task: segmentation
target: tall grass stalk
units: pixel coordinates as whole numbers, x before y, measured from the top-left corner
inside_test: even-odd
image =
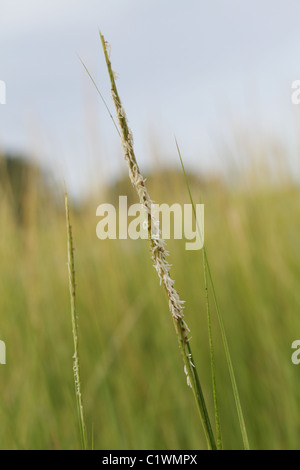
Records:
[[[66,214],[67,236],[68,260],[69,285],[70,297],[71,311],[72,329],[74,349],[73,362],[73,370],[76,400],[81,446],[83,450],[87,450],[88,448],[87,436],[85,423],[82,396],[81,392],[80,369],[78,341],[78,321],[76,309],[76,291],[75,270],[74,249],[72,231],[72,227],[70,223],[69,205],[67,192],[65,190],[65,210]]]
[[[138,195],[140,202],[143,206],[148,216],[148,233],[150,242],[153,264],[159,277],[161,285],[163,284],[169,300],[169,306],[184,363],[184,369],[187,376],[187,383],[192,389],[200,416],[209,449],[217,449],[214,435],[196,367],[195,367],[191,348],[188,337],[189,331],[188,327],[184,319],[183,310],[183,303],[174,287],[174,282],[171,278],[169,272],[170,266],[166,260],[168,254],[165,248],[165,242],[160,238],[153,237],[152,228],[156,222],[153,218],[151,212],[151,205],[152,203],[145,185],[145,181],[140,172],[133,148],[133,137],[131,131],[128,126],[127,118],[118,93],[115,81],[115,75],[112,69],[108,49],[108,45],[100,32],[101,40],[109,76],[110,77],[112,97],[117,111],[117,118],[122,145],[126,162],[128,166],[130,179]]]
[[[211,363],[213,382],[213,387],[214,399],[216,414],[216,423],[218,435],[220,440],[219,415],[218,411],[216,387],[215,375],[214,356],[212,340],[211,321],[209,305],[208,291],[207,272],[210,282],[215,306],[222,337],[228,367],[236,406],[245,451],[250,449],[248,437],[243,413],[240,398],[232,361],[223,319],[218,302],[214,283],[205,246],[203,246],[203,260],[204,278],[206,294],[209,330],[209,336],[211,355]],[[175,137],[175,141],[183,172],[185,179],[189,196],[192,206],[195,219],[197,223],[196,213],[194,201],[191,192],[190,187],[179,146]],[[202,232],[199,226],[197,225],[197,229],[201,237]]]

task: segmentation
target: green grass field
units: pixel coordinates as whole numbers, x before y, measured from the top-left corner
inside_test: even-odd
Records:
[[[100,241],[96,236],[96,207],[103,202],[112,202],[118,195],[115,188],[112,192],[93,198],[81,209],[71,209],[75,254],[82,390],[89,441],[95,449],[195,449],[207,447],[191,391],[187,386],[166,297],[153,269],[147,241],[117,240]],[[300,292],[298,285],[300,277],[299,218],[300,209],[299,188],[286,179],[271,185],[266,175],[264,184],[252,177],[249,184],[229,187],[218,181],[192,182],[194,201],[205,203],[205,243],[224,320],[252,449],[299,449],[299,405],[300,401],[299,370],[291,361],[291,343],[300,336]],[[6,342],[8,364],[0,366],[0,448],[5,449],[80,449],[72,369],[73,346],[69,300],[67,262],[67,240],[62,190],[56,197],[62,202],[59,211],[40,197],[33,184],[22,196],[25,218],[21,225],[16,219],[12,205],[12,192],[1,193],[0,220],[0,339]],[[168,246],[175,285],[186,303],[185,316],[192,332],[191,343],[204,392],[212,415],[213,411],[202,260],[202,253],[184,250],[184,240],[169,240]],[[224,447],[230,449],[242,448],[242,441],[218,324],[212,307],[217,380]],[[148,176],[149,193],[156,202],[189,202],[182,173],[161,173]],[[132,194],[124,182],[122,194]]]

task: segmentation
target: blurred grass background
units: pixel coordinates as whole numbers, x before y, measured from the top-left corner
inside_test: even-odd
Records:
[[[261,148],[253,148],[245,142],[245,164],[228,162],[230,178],[206,177],[194,173],[189,175],[194,200],[205,204],[205,242],[230,345],[251,445],[255,449],[295,449],[299,447],[300,422],[299,417],[300,396],[299,369],[291,363],[291,343],[299,338],[300,324],[299,305],[300,251],[299,247],[300,213],[299,186],[294,182],[283,148],[270,163],[268,159],[274,148],[270,140]],[[166,298],[153,270],[147,241],[115,240],[99,241],[96,236],[96,207],[103,202],[115,203],[120,195],[128,195],[129,203],[137,201],[125,175],[120,181],[92,196],[80,205],[73,205],[71,212],[75,249],[82,385],[88,433],[96,449],[190,449],[205,448],[203,433],[191,392],[187,385]],[[1,159],[0,218],[0,337],[7,345],[7,365],[0,368],[0,448],[5,449],[71,449],[80,447],[77,422],[72,371],[72,338],[68,288],[66,232],[62,190],[48,186],[36,165],[3,155]],[[169,240],[168,246],[175,285],[186,303],[185,315],[192,332],[192,346],[206,397],[212,410],[209,356],[201,252],[185,251],[184,240]],[[213,315],[219,397],[221,409],[221,422],[225,447],[231,449],[243,448],[217,321]],[[148,175],[149,194],[156,203],[189,203],[183,176],[178,170],[166,170],[155,155],[156,171]]]

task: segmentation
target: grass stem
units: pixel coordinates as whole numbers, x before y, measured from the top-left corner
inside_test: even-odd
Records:
[[[80,370],[78,340],[78,322],[76,308],[76,292],[75,271],[74,248],[73,244],[72,227],[70,223],[69,205],[67,192],[65,190],[65,210],[66,214],[67,236],[68,258],[69,287],[70,295],[72,329],[74,349],[73,362],[73,368],[75,391],[80,436],[82,449],[87,450],[88,446],[86,428],[85,424],[83,404],[81,391]]]
[[[189,385],[192,389],[200,416],[209,449],[217,450],[217,448],[207,408],[197,372],[193,361],[191,349],[187,335],[189,330],[184,320],[183,309],[183,303],[174,287],[174,282],[171,278],[169,272],[170,265],[166,261],[167,253],[164,240],[152,236],[152,224],[156,222],[151,213],[151,208],[152,202],[147,191],[145,184],[145,180],[141,174],[139,168],[135,155],[133,145],[133,137],[127,123],[127,118],[119,96],[115,81],[115,75],[112,69],[108,49],[108,45],[101,33],[100,34],[101,40],[109,76],[110,77],[112,97],[116,108],[120,135],[125,158],[129,169],[129,174],[132,184],[136,191],[140,201],[148,215],[148,231],[151,248],[152,260],[159,277],[161,283],[164,287],[169,299],[169,306],[178,340],[180,349],[184,364],[184,369],[187,376],[187,380]]]

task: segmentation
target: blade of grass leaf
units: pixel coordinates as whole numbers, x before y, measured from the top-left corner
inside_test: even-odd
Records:
[[[206,268],[207,270],[212,290],[215,307],[220,328],[228,367],[237,411],[245,450],[250,450],[249,442],[244,418],[241,403],[234,371],[230,352],[223,318],[219,306],[213,279],[205,246],[203,246],[203,254],[205,278],[206,276]],[[183,161],[178,143],[175,137],[175,141],[183,172],[185,179],[196,222],[197,222],[195,207]],[[202,232],[198,226],[197,226],[200,236]],[[210,343],[212,340],[211,331],[210,333]],[[211,322],[209,322],[210,326]]]
[[[204,250],[203,253],[203,262],[204,280],[205,290],[206,306],[208,326],[208,331],[210,354],[211,367],[212,383],[213,395],[215,414],[216,433],[217,439],[217,446],[220,451],[223,447],[221,430],[220,417],[217,390],[216,379],[215,360],[215,356],[214,352],[212,330],[211,315],[209,298],[208,291],[208,284],[207,275],[206,264],[204,256]]]
[[[216,374],[215,369],[215,357],[213,344],[212,329],[211,318],[210,305],[208,291],[208,284],[206,264],[203,249],[202,253],[203,263],[204,281],[205,293],[206,307],[208,327],[208,331],[210,354],[211,370],[212,386],[214,406],[215,416],[215,424],[216,428],[217,444],[218,450],[222,450],[223,447],[220,420],[220,416],[218,400],[217,395]],[[175,136],[175,141],[180,158],[183,171],[189,195],[191,201],[193,201],[188,180],[183,163],[180,152],[179,148],[178,143]],[[193,211],[194,215],[197,225],[198,223],[195,210],[194,203],[192,202]],[[201,239],[202,237],[202,232],[198,226],[197,227],[198,231]],[[201,240],[203,245],[204,240]]]
[[[120,132],[117,125],[115,120],[105,100],[96,83],[88,69],[82,59],[78,56],[79,59],[84,68],[92,82],[95,87],[97,92],[99,95],[102,101],[105,106],[108,113],[120,137]]]

